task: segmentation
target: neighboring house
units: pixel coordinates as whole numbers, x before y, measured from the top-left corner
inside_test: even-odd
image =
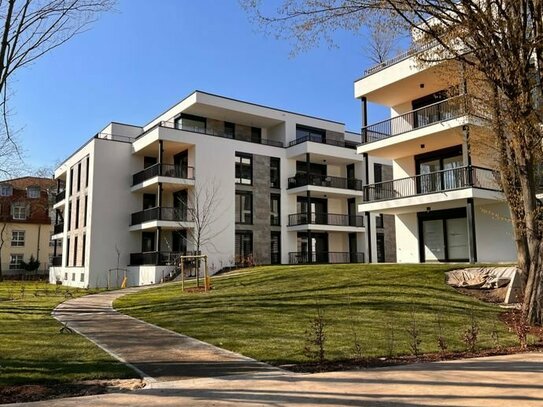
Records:
[[[21,261],[28,261],[32,255],[40,261],[40,272],[48,269],[51,254],[50,239],[52,232],[52,226],[49,211],[50,207],[49,202],[50,191],[55,187],[56,182],[51,179],[32,177],[23,177],[0,182],[0,238],[2,271],[3,275],[21,274]]]
[[[361,135],[345,131],[344,124],[196,91],[145,126],[112,123],[73,154],[54,172],[61,189],[54,206],[57,212],[54,239],[62,244],[62,253],[58,252],[50,275],[51,281],[59,280],[74,286],[106,286],[110,269],[126,268],[128,283],[134,285],[157,283],[173,269],[172,261],[179,253],[190,253],[196,250],[192,237],[198,228],[196,204],[213,186],[218,188],[211,218],[209,241],[200,250],[208,256],[212,274],[226,267],[247,264],[357,263],[369,260],[367,253],[372,252],[374,262],[394,255],[394,248],[385,247],[387,239],[382,238],[384,221],[378,214],[364,218],[356,213],[356,207],[362,200],[362,180],[373,167],[355,152]],[[377,160],[386,173],[388,160]],[[368,232],[376,236],[372,240],[363,237]]]
[[[376,179],[369,180],[364,192],[364,202],[357,207],[360,212],[394,215],[395,221],[397,261],[402,263],[439,261],[462,262],[491,262],[514,261],[516,257],[513,234],[508,207],[500,190],[495,172],[489,168],[494,160],[490,152],[473,142],[483,129],[481,120],[464,113],[465,95],[449,96],[443,74],[436,66],[424,67],[417,63],[412,52],[367,70],[363,77],[355,82],[355,96],[361,100],[363,112],[367,112],[367,103],[376,103],[390,108],[392,118],[375,124],[367,123],[367,113],[363,116],[362,143],[356,151],[365,158],[392,160],[392,180],[383,182]],[[459,83],[457,93],[464,87]]]

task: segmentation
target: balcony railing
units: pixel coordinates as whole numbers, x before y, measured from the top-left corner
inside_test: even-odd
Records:
[[[64,229],[64,223],[59,223],[54,225],[54,232],[55,236],[57,234],[63,233]]]
[[[232,139],[266,145],[278,147],[284,147],[283,142],[274,140],[266,139],[260,137],[256,138],[246,138],[240,135],[233,135],[217,130],[206,128],[205,129],[200,127],[182,125],[181,123],[177,123],[169,121],[163,121],[158,124],[162,127],[170,128],[203,134],[213,136]]]
[[[288,147],[300,144],[306,142],[313,142],[342,147],[356,149],[358,143],[344,140],[339,140],[327,139],[314,135],[311,135],[298,138],[289,142]]]
[[[499,176],[492,170],[480,167],[472,166],[468,166],[450,169],[389,181],[368,185],[364,189],[364,201],[375,201],[395,199],[415,196],[419,195],[453,190],[472,187],[477,188],[496,191],[500,191],[499,180]]]
[[[66,191],[65,190],[56,194],[55,199],[55,203],[58,203],[65,199],[66,193]]]
[[[139,224],[150,221],[171,221],[184,222],[191,221],[188,212],[187,208],[159,207],[149,209],[145,210],[132,214],[131,219],[131,225]]]
[[[388,67],[405,60],[410,58],[418,53],[426,51],[432,48],[437,45],[437,41],[431,41],[424,44],[415,44],[408,50],[386,61],[380,63],[369,68],[364,71],[364,75],[361,79],[376,73],[387,68]]]
[[[194,180],[194,168],[169,164],[155,164],[133,175],[133,185],[136,185],[154,177],[160,176],[183,179],[187,179]]]
[[[293,226],[313,224],[318,225],[345,226],[364,227],[364,221],[363,216],[350,215],[326,213],[311,213],[309,217],[307,213],[289,214],[289,226]]]
[[[288,189],[309,185],[354,190],[362,191],[363,185],[361,180],[344,178],[332,176],[316,174],[311,174],[299,173],[288,179]]]
[[[324,263],[364,263],[364,253],[360,252],[314,252],[311,256],[306,252],[289,252],[289,263],[292,264]]]
[[[154,252],[132,253],[130,255],[130,265],[176,265],[178,260],[179,256],[188,254],[187,252],[153,251]]]
[[[465,115],[465,104],[466,98],[462,96],[458,96],[418,109],[414,110],[369,126],[362,128],[362,143],[368,143],[385,139],[402,134],[440,122],[457,118]]]
[[[62,256],[54,256],[53,258],[52,256],[51,265],[54,267],[58,267],[62,266]]]

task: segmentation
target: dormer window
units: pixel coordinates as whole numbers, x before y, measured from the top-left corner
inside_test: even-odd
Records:
[[[27,197],[30,198],[38,198],[40,197],[41,189],[39,186],[32,186],[27,188]]]
[[[4,197],[11,196],[13,193],[13,189],[11,185],[7,184],[4,184],[0,186],[0,196],[6,196]]]
[[[14,220],[26,220],[27,218],[27,208],[25,204],[17,203],[12,205],[12,216]]]

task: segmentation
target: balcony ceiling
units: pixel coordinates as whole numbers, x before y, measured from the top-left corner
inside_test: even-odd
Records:
[[[165,153],[169,155],[172,154],[174,155],[188,149],[194,145],[191,144],[180,142],[174,142],[165,140],[163,145]],[[158,157],[159,142],[158,140],[154,142],[137,151],[137,155],[145,156]]]

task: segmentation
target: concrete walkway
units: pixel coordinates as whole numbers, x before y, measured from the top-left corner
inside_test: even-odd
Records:
[[[245,376],[236,375],[210,379],[187,380],[171,382],[152,383],[147,388],[130,393],[120,393],[24,404],[30,406],[86,407],[148,406],[172,407],[197,406],[339,406],[405,407],[414,406],[449,406],[520,407],[543,406],[543,353],[514,355],[447,362],[421,364],[390,368],[308,375],[265,373],[258,373]]]
[[[227,351],[189,337],[144,322],[115,311],[112,306],[113,301],[121,296],[143,290],[150,287],[138,287],[117,291],[112,291],[73,299],[60,304],[53,313],[54,317],[88,339],[95,343],[111,355],[133,367],[149,382],[213,377],[275,371],[279,370],[239,354]]]

